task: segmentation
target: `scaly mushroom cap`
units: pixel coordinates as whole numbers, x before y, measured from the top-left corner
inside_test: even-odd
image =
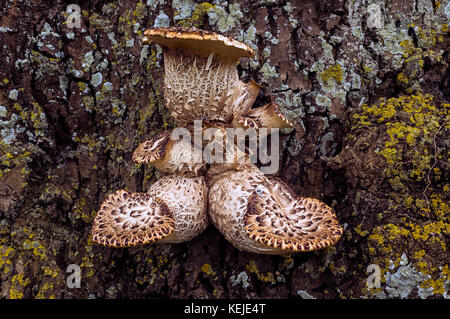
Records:
[[[207,196],[208,190],[206,186],[205,178],[202,176],[191,178],[175,175],[160,178],[156,183],[150,187],[148,193],[157,198],[161,198],[166,204],[169,209],[173,212],[175,223],[175,227],[174,232],[169,236],[163,239],[159,242],[174,243],[178,243],[188,241],[192,239],[198,235],[206,228],[209,223],[207,212]]]
[[[94,221],[92,228],[92,238],[94,242],[105,246],[120,247],[133,246],[152,243],[162,239],[173,233],[175,226],[173,214],[162,200],[155,198],[149,194],[133,193],[122,190],[120,190],[108,196],[108,197],[102,204],[99,212]]]
[[[102,245],[114,247],[124,247],[148,244],[156,242],[161,243],[177,243],[190,240],[202,232],[209,225],[206,211],[207,191],[204,177],[188,178],[176,175],[170,175],[160,179],[151,186],[148,193],[134,193],[120,190],[110,195],[102,204],[100,210],[93,223],[92,230],[92,237],[94,242]]]
[[[201,154],[195,153],[191,142],[184,139],[181,139],[177,141],[172,139],[172,135],[170,131],[163,131],[149,140],[140,144],[133,154],[133,160],[140,163],[152,164],[164,174],[177,174],[192,177],[201,175],[205,169],[205,163],[202,162]]]
[[[197,29],[175,28],[146,29],[142,43],[155,43],[163,46],[165,75],[164,82],[164,90],[165,104],[178,124],[184,126],[196,120],[217,120],[227,122],[232,121],[233,113],[244,114],[250,109],[258,94],[260,86],[253,81],[245,83],[239,80],[236,65],[241,57],[253,57],[254,53],[251,48],[244,44],[227,37],[215,33]]]
[[[151,138],[151,139],[140,144],[134,152],[132,157],[134,161],[140,163],[144,163],[148,164],[153,163],[163,158],[168,144],[171,139],[171,135],[170,131],[164,131]]]
[[[239,249],[255,253],[270,254],[282,254],[292,252],[316,250],[335,244],[342,234],[342,230],[332,209],[325,204],[315,199],[298,197],[280,180],[267,177],[254,165],[248,165],[244,170],[223,172],[213,178],[210,178],[209,205],[209,211],[212,222],[226,238],[230,242]]]
[[[235,114],[232,124],[234,127],[251,128],[259,129],[260,128],[289,128],[294,126],[284,115],[280,110],[278,105],[273,101],[263,106],[249,110],[245,115],[239,114]]]

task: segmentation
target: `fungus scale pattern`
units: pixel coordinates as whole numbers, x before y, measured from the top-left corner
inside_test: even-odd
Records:
[[[150,243],[160,240],[168,236],[173,232],[175,225],[175,221],[172,213],[164,202],[160,199],[154,197],[150,194],[131,193],[123,190],[120,190],[108,196],[108,197],[102,204],[99,212],[92,227],[93,241],[106,246],[119,247],[133,246]]]
[[[247,112],[253,102],[250,97],[256,95],[252,91],[252,85],[241,82],[238,78],[235,60],[225,59],[216,59],[213,53],[206,57],[186,52],[166,49],[164,53],[165,79],[165,98],[167,107],[178,124],[183,125],[191,124],[195,119],[210,120],[231,121],[234,112]]]
[[[211,221],[232,244],[242,250],[258,253],[275,254],[281,254],[296,251],[307,251],[323,248],[335,244],[342,234],[342,230],[332,209],[323,203],[315,199],[298,197],[280,180],[266,177],[255,165],[249,165],[244,169],[237,171],[228,171],[215,178],[210,188],[209,199],[209,210]]]
[[[166,147],[169,141],[171,136],[169,131],[164,131],[145,142],[140,144],[133,154],[133,160],[140,163],[151,163],[161,159],[164,155]]]
[[[192,178],[176,175],[169,175],[160,179],[154,184],[150,188],[148,193],[157,198],[161,198],[173,214],[175,224],[173,233],[169,236],[160,240],[161,243],[178,243],[190,240],[202,232],[208,226],[209,222],[206,210],[207,198],[207,190],[205,180],[203,176]]]
[[[192,144],[189,140],[181,138],[178,140],[173,140],[169,131],[164,131],[151,139],[140,144],[133,154],[133,160],[140,163],[154,164],[163,174],[177,174],[192,177],[199,176],[205,169],[205,165],[202,161],[202,152],[196,152]]]
[[[202,150],[195,149],[190,139],[172,139],[172,134],[166,131],[139,145],[133,154],[133,160],[155,166],[164,176],[151,186],[147,193],[133,193],[121,191],[112,194],[103,202],[99,213],[94,221],[92,233],[94,242],[115,247],[130,246],[155,242],[164,243],[177,243],[190,240],[202,232],[209,223],[207,210],[211,220],[228,241],[239,249],[256,253],[275,254],[319,249],[335,244],[342,234],[342,230],[332,209],[316,199],[297,197],[282,181],[265,176],[257,167],[249,162],[253,150],[238,147],[233,143],[227,143],[227,128],[280,128],[293,127],[274,102],[251,109],[261,87],[253,81],[246,83],[239,80],[236,67],[239,57],[253,57],[253,51],[246,45],[214,33],[195,29],[161,28],[145,30],[144,43],[154,42],[163,45],[165,73],[164,87],[165,93],[165,104],[178,124],[184,126],[191,134],[196,120],[203,120],[202,133],[209,132],[210,141],[203,140]],[[224,145],[226,153],[226,164],[220,159],[207,167],[203,159],[204,151],[210,151],[211,156],[224,155]],[[216,129],[211,134],[210,128]]]
[[[241,125],[245,127],[251,127],[256,129],[264,127],[267,128],[284,128],[293,127],[293,125],[283,114],[276,103],[272,102],[263,106],[249,110],[245,116],[235,116],[235,121]]]
[[[324,203],[316,199],[295,196],[288,187],[281,180],[268,178],[269,185],[253,192],[248,201],[247,213],[244,217],[244,222],[247,235],[254,240],[272,247],[292,251],[307,251],[320,249],[335,244],[342,234],[342,229],[338,222],[332,209]]]
[[[108,246],[118,247],[133,246],[156,242],[167,243],[177,243],[190,240],[203,231],[208,226],[208,219],[206,211],[207,191],[204,177],[190,178],[177,175],[169,175],[163,177],[153,184],[147,193],[134,193],[121,190],[112,194],[104,201],[94,222],[92,230],[94,242]]]

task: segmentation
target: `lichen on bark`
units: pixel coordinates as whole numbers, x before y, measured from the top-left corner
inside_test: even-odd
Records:
[[[448,4],[444,1],[268,1],[192,1],[92,0],[81,3],[81,28],[69,28],[67,4],[54,4],[47,1],[5,1],[0,4],[0,227],[0,295],[4,298],[144,298],[156,297],[249,298],[384,298],[447,298],[449,289],[448,266],[449,211],[448,158],[449,49]],[[145,191],[159,176],[153,168],[134,164],[131,159],[132,150],[141,142],[175,125],[164,105],[162,90],[163,61],[160,47],[141,45],[140,39],[146,27],[163,26],[198,27],[224,34],[250,45],[256,52],[255,59],[242,59],[238,67],[241,78],[246,81],[253,79],[265,87],[257,102],[261,104],[272,94],[288,118],[296,124],[296,131],[282,136],[280,155],[281,168],[277,175],[301,195],[319,198],[334,208],[346,231],[336,246],[320,251],[284,256],[262,256],[237,251],[212,227],[190,243],[123,249],[112,249],[92,245],[89,229],[101,202],[114,190]],[[80,265],[82,273],[81,288],[69,288],[66,284],[68,264]],[[377,264],[383,271],[379,290],[367,287],[367,266]]]

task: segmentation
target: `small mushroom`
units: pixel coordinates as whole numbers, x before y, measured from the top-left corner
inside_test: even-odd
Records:
[[[294,126],[283,114],[276,103],[273,101],[263,106],[249,110],[245,115],[239,114],[235,114],[232,123],[233,127],[249,128],[253,128],[257,129],[262,128],[269,128],[273,129],[280,128],[289,128]]]
[[[283,254],[291,252],[306,251],[321,249],[335,244],[342,234],[342,228],[339,224],[334,212],[330,207],[316,199],[300,197],[296,196],[287,185],[280,180],[265,176],[254,164],[249,164],[244,169],[225,172],[221,171],[218,176],[208,175],[209,197],[209,213],[211,221],[226,238],[230,242],[239,249],[255,253],[268,254]]]
[[[116,247],[126,247],[147,244],[156,242],[161,243],[177,243],[191,240],[203,231],[208,226],[208,219],[206,211],[207,191],[204,177],[189,178],[177,175],[171,175],[163,177],[153,184],[147,193],[134,193],[120,190],[110,195],[101,205],[100,210],[93,223],[92,230],[92,237],[94,242],[102,245]]]
[[[163,131],[147,141],[140,144],[133,154],[133,160],[140,163],[152,164],[153,165],[164,174],[177,174],[192,177],[201,175],[205,169],[206,164],[202,162],[201,155],[195,152],[191,143],[185,139],[175,140],[172,139],[172,135],[170,131]]]
[[[197,29],[179,28],[159,28],[146,30],[142,39],[143,44],[156,43],[163,47],[164,61],[164,88],[165,104],[178,124],[183,126],[191,123],[195,120],[217,120],[227,122],[231,122],[234,113],[239,114],[245,114],[250,109],[260,90],[260,86],[253,81],[246,83],[239,80],[236,66],[240,58],[254,56],[253,50],[245,44],[224,36],[211,32]]]

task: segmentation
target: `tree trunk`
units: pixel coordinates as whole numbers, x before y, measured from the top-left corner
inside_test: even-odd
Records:
[[[448,250],[450,232],[448,139],[449,133],[449,33],[450,5],[447,0],[383,1],[340,0],[326,1],[222,1],[206,2],[170,0],[67,1],[63,4],[39,0],[35,1],[3,1],[0,5],[0,268],[1,297],[7,298],[143,298],[160,297],[183,298],[322,298],[447,297],[449,287]],[[176,127],[164,106],[162,54],[156,46],[141,45],[140,39],[145,29],[160,26],[196,27],[217,32],[247,43],[257,52],[255,59],[242,59],[238,67],[241,80],[254,80],[265,87],[255,103],[263,103],[271,94],[297,130],[282,136],[281,167],[277,175],[302,196],[315,197],[332,206],[345,230],[336,246],[318,251],[280,256],[270,256],[239,252],[212,226],[189,243],[117,249],[93,245],[89,229],[102,201],[114,190],[145,191],[159,176],[153,167],[135,164],[130,157],[138,144],[167,128]],[[70,4],[75,10],[80,7],[79,26],[75,13],[66,13]],[[73,270],[79,265],[81,272],[79,289]]]

